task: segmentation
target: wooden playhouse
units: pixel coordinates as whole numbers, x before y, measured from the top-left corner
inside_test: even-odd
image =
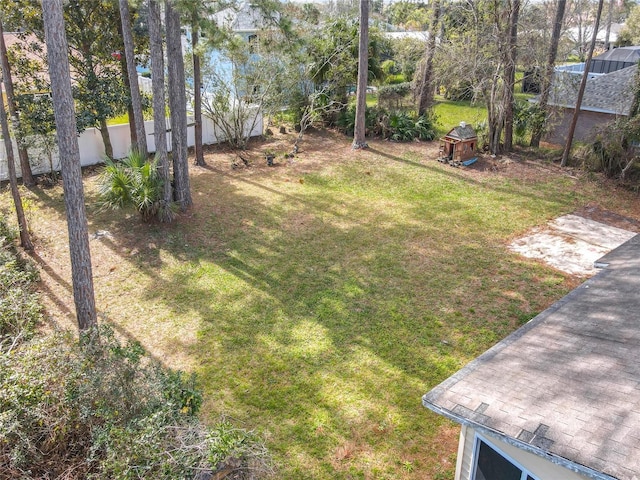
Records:
[[[461,122],[459,126],[452,128],[445,136],[440,139],[440,156],[439,160],[445,163],[457,166],[462,165],[469,165],[475,162],[477,158],[476,156],[477,136],[475,130],[464,122]]]

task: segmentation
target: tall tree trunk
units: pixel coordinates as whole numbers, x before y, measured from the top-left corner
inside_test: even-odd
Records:
[[[535,147],[539,147],[540,142],[544,129],[548,112],[548,105],[557,53],[562,27],[566,5],[566,0],[558,0],[551,40],[550,47],[544,74],[542,79],[541,92],[539,103],[539,108],[544,112],[545,120],[542,124],[536,125],[531,138],[530,146]]]
[[[561,167],[566,166],[571,149],[579,115],[588,77],[590,65],[594,50],[602,12],[604,0],[599,0],[597,12],[593,30],[593,33],[586,60],[583,74],[577,97],[575,109],[569,129],[566,142],[561,161]]]
[[[129,127],[131,142],[132,145],[138,145],[138,138],[134,119],[135,115],[130,97],[127,103],[127,113],[129,121],[128,123]],[[126,59],[123,55],[121,58],[121,67],[123,82],[125,88],[127,92],[131,92],[131,86],[130,86],[128,70],[126,62]]]
[[[138,141],[134,119],[135,116],[130,98],[127,104],[127,111],[129,122],[128,122],[130,134],[131,142],[132,145],[137,145]],[[131,86],[130,85],[126,57],[125,55],[120,55],[120,65],[122,74],[123,84],[130,97]],[[117,18],[117,26],[120,37],[122,37],[122,21],[120,15]]]
[[[128,0],[119,0],[120,15],[122,26],[122,32],[131,96],[131,104],[133,110],[137,141],[136,145],[138,151],[146,157],[147,155],[147,146],[141,98],[138,81],[135,61],[133,37]]]
[[[172,155],[173,163],[175,200],[184,212],[192,203],[189,180],[189,175],[187,157],[187,134],[185,82],[184,73],[184,61],[182,53],[180,30],[180,15],[173,5],[173,1],[167,1],[165,5],[167,56],[169,84],[169,98],[172,138]]]
[[[500,80],[500,72],[504,71],[503,64],[500,62],[495,68],[495,75],[491,87],[490,92],[483,95],[488,99],[487,103],[488,115],[488,133],[489,149],[492,154],[496,155],[502,152],[501,143],[502,133],[504,126],[504,104],[501,100],[504,94],[501,89],[505,87]]]
[[[608,10],[607,15],[607,22],[606,29],[604,46],[607,51],[610,49],[610,37],[612,22],[613,15],[613,11],[615,3],[614,0],[609,0]]]
[[[435,55],[437,35],[437,31],[439,27],[440,11],[440,0],[435,0],[433,4],[432,20],[429,33],[429,37],[427,41],[421,80],[418,107],[418,115],[422,115],[426,114],[433,103],[433,60]]]
[[[26,250],[32,250],[33,246],[30,239],[28,228],[19,191],[12,143],[7,116],[4,105],[3,96],[2,82],[0,82],[0,125],[7,156],[7,163],[9,180],[11,192],[16,212],[20,234],[21,246]],[[6,85],[7,80],[5,76],[4,81]],[[0,70],[0,74],[4,71],[5,70]]]
[[[358,59],[358,71],[356,97],[356,107],[353,149],[367,148],[366,137],[366,125],[365,121],[366,99],[368,76],[368,30],[369,8],[369,0],[360,0],[359,48]]]
[[[171,207],[173,200],[173,192],[171,184],[170,169],[167,151],[166,124],[165,88],[164,77],[164,62],[162,40],[162,24],[160,8],[156,0],[149,0],[149,26],[150,48],[152,75],[154,130],[154,135],[156,150],[155,156],[158,163],[157,167],[163,182],[162,207],[159,213],[159,220],[163,222],[170,222],[173,218]]]
[[[113,149],[110,137],[109,131],[106,119],[102,118],[100,121],[100,128],[99,128],[105,149],[105,154],[108,158],[113,159]]]
[[[7,51],[4,39],[4,35],[2,19],[0,17],[0,64],[3,74],[9,112],[17,141],[23,184],[28,187],[34,186],[36,182],[33,176],[27,150],[24,146],[21,130],[19,124],[19,116],[16,108],[15,101],[12,77],[7,55]]]
[[[71,85],[67,43],[63,17],[62,0],[43,0],[42,4],[46,45],[58,144],[63,182],[65,206],[67,217],[73,289],[78,324],[80,331],[89,329],[97,324],[87,223],[85,207],[79,149],[77,137],[74,104]]]
[[[514,97],[517,48],[517,32],[520,8],[520,0],[513,0],[509,14],[507,54],[505,65],[505,80],[506,84],[504,100],[505,104],[505,127],[504,150],[509,153],[512,149],[513,133],[514,111],[515,95]]]
[[[203,134],[202,119],[201,71],[199,54],[197,53],[199,37],[198,27],[195,21],[192,24],[192,48],[194,80],[194,114],[195,160],[195,165],[205,167],[206,163],[204,159],[202,138]]]

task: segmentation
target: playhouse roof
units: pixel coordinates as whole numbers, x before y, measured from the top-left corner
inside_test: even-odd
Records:
[[[446,137],[452,138],[458,140],[469,140],[473,139],[477,137],[475,130],[469,125],[464,123],[464,122],[450,130],[447,134]]]
[[[499,437],[516,446],[594,478],[629,480],[640,478],[640,297],[637,293],[640,288],[640,236],[636,236],[600,260],[607,267],[568,295],[429,392],[422,398],[425,406],[458,422]]]

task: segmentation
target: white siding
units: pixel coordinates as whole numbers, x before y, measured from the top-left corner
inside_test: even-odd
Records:
[[[457,468],[455,480],[471,480],[471,465],[474,445],[475,431],[472,429],[462,425],[460,444],[458,454]]]
[[[581,475],[538,456],[520,449],[510,444],[503,442],[492,437],[483,437],[490,443],[494,445],[513,460],[526,469],[539,480],[589,480],[589,477]],[[471,428],[463,428],[461,432],[461,438],[464,434],[464,440],[460,439],[464,449],[462,455],[462,459],[458,461],[459,471],[456,472],[455,480],[471,480],[472,462],[474,447],[475,431]],[[460,450],[458,455],[461,455]]]

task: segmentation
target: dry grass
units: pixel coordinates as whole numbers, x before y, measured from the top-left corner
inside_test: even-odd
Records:
[[[482,159],[471,169],[457,169],[436,163],[437,145],[421,143],[401,144],[372,141],[368,151],[351,151],[349,139],[327,131],[307,135],[298,156],[291,161],[281,156],[292,148],[293,133],[254,143],[244,156],[252,165],[246,168],[234,153],[215,146],[206,154],[207,168],[190,167],[194,207],[171,225],[141,224],[135,212],[94,212],[96,174],[87,171],[86,185],[96,298],[101,317],[113,323],[123,335],[137,338],[155,356],[171,367],[198,371],[206,399],[204,416],[214,419],[224,412],[264,435],[280,466],[279,478],[448,479],[453,477],[458,428],[421,407],[420,395],[566,293],[580,281],[509,252],[505,245],[514,237],[558,215],[582,209],[610,213],[610,217],[640,220],[638,197],[595,178],[526,159]],[[72,300],[61,187],[24,192],[42,275],[42,289],[52,325],[73,327]],[[276,167],[268,168],[261,153],[268,148],[279,154]]]

